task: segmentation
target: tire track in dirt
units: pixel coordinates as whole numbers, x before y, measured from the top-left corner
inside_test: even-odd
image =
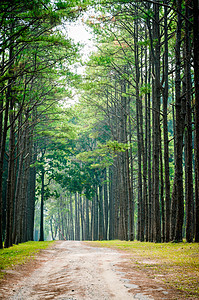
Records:
[[[47,250],[43,250],[41,255],[38,255],[35,261],[27,264],[24,269],[19,267],[15,270],[11,271],[3,285],[0,286],[0,299],[21,300],[55,299],[70,300],[80,300],[84,299],[91,300],[105,300],[112,299],[119,300],[138,299],[142,300],[163,299],[181,299],[179,298],[173,298],[173,294],[150,279],[143,273],[138,272],[128,268],[129,262],[129,258],[118,251],[104,248],[94,248],[77,241],[59,241],[51,248]]]

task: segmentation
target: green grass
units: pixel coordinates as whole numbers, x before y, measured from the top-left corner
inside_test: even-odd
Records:
[[[9,247],[11,248],[0,249],[0,279],[2,279],[4,275],[5,272],[2,272],[2,270],[10,269],[17,265],[26,263],[30,259],[34,258],[35,254],[39,252],[41,249],[45,249],[54,243],[50,241],[46,242],[35,242],[31,241],[29,242],[23,243]]]
[[[112,241],[107,241],[87,242],[94,247],[106,247],[124,251],[130,253],[131,265],[147,272],[150,277],[155,278],[158,274],[161,275],[161,279],[158,276],[158,280],[161,280],[166,284],[179,290],[185,292],[185,296],[199,299],[199,243],[150,243],[133,241],[135,242],[130,242],[116,240]]]

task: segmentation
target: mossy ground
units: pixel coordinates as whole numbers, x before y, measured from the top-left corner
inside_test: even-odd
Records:
[[[138,268],[144,270],[152,277],[156,277],[161,274],[158,278],[168,285],[184,292],[187,296],[199,299],[199,243],[162,243],[136,242],[138,241],[131,242],[115,240],[113,241],[107,241],[87,242],[94,247],[107,247],[125,251],[130,255],[131,262]]]
[[[12,268],[16,265],[23,264],[32,258],[34,258],[35,254],[39,252],[40,250],[45,249],[51,245],[52,245],[52,241],[44,242],[35,242],[32,241],[28,242],[15,245],[9,248],[0,249],[0,279],[2,279],[5,273],[1,271]]]

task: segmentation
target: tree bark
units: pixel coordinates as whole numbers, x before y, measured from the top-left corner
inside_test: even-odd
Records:
[[[114,219],[115,213],[115,203],[114,198],[115,200],[114,189],[114,180],[113,182],[114,175],[113,166],[110,166],[109,169],[109,240],[113,240],[115,235],[114,229],[115,227],[115,217]]]
[[[194,71],[195,93],[195,152],[194,150],[195,156],[195,213],[196,217],[195,224],[195,242],[199,242],[199,141],[199,88],[199,5],[198,0],[193,0],[193,32],[194,38],[193,42],[194,46]]]
[[[164,39],[165,37],[164,43],[165,53],[164,66],[164,70],[165,84],[163,92],[163,121],[164,143],[164,166],[165,188],[165,202],[166,206],[165,219],[165,241],[169,243],[170,237],[170,213],[171,207],[170,209],[171,204],[170,195],[170,181],[169,158],[169,154],[168,127],[168,117],[167,119],[168,110],[167,112],[168,106],[168,28],[167,23],[168,13],[168,9],[165,5],[164,10]],[[165,0],[163,4],[167,5],[169,0]]]
[[[85,240],[89,240],[90,233],[89,226],[89,222],[90,224],[89,219],[89,201],[86,197],[85,202],[86,200],[86,210],[85,225]]]
[[[104,239],[107,240],[108,238],[108,220],[109,216],[108,203],[108,191],[107,174],[107,169],[105,168],[103,172],[104,174],[104,182],[103,186],[104,196]]]
[[[44,179],[45,171],[43,167],[42,166],[41,175],[41,200],[40,217],[40,236],[39,241],[44,241]]]
[[[175,172],[175,176],[174,183],[176,179],[176,198],[177,215],[175,229],[175,241],[182,241],[183,236],[182,231],[183,222],[184,216],[184,211],[183,178],[182,158],[183,152],[183,144],[184,124],[185,118],[184,105],[185,101],[183,97],[181,97],[181,50],[180,52],[181,46],[181,41],[182,19],[181,13],[182,11],[182,0],[177,0],[177,9],[178,13],[177,20],[176,43],[175,48],[176,70],[175,85],[175,97],[176,119],[176,151]],[[173,197],[172,201],[176,199],[174,198]]]
[[[140,121],[140,110],[139,105],[140,107],[139,87],[140,77],[139,66],[139,62],[138,55],[139,57],[138,46],[138,22],[139,21],[135,20],[135,30],[134,34],[135,50],[135,59],[136,79],[136,111],[137,131],[137,139],[138,159],[138,222],[137,239],[141,241],[144,241],[144,230],[142,226],[144,217],[143,214],[143,203],[142,178],[142,170],[141,147],[141,142]]]
[[[191,32],[191,27],[189,22],[190,18],[190,9],[188,4],[186,2],[185,7],[186,22],[185,29],[185,52],[184,56],[185,72],[185,80],[184,78],[185,83],[186,105],[186,116],[185,147],[185,174],[186,186],[185,184],[186,190],[185,196],[186,204],[186,238],[187,242],[193,242],[193,179],[192,170],[193,172],[192,163],[192,158],[193,154],[192,149],[192,119],[191,96],[191,92],[192,88],[191,81],[191,48],[190,44]]]
[[[154,125],[153,129],[154,135],[153,156],[154,164],[154,184],[153,188],[154,192],[153,194],[154,198],[154,242],[161,242],[161,232],[160,215],[159,192],[159,169],[160,147],[160,132],[159,128],[160,124],[160,39],[159,16],[159,5],[154,3],[154,10],[153,33],[153,38],[155,42],[154,49],[155,47],[153,59],[155,75],[154,84],[154,109],[153,113],[154,119]]]
[[[70,220],[71,228],[70,232],[71,230],[70,237],[71,235],[71,240],[74,240],[74,231],[73,216],[73,210],[72,197],[72,193],[70,193]]]
[[[129,233],[129,237],[130,241],[133,241],[135,238],[135,228],[134,219],[135,210],[134,191],[134,172],[133,167],[134,169],[133,160],[132,145],[130,148],[130,181],[131,191],[129,197]],[[130,116],[129,117],[129,141],[131,146],[132,138],[131,119],[131,116]],[[129,115],[130,115],[130,110],[130,108],[129,109]],[[130,106],[130,102],[129,105]]]
[[[11,246],[12,246],[12,232],[13,228],[14,210],[14,195],[13,193],[15,184],[14,181],[14,163],[15,143],[15,135],[14,130],[15,132],[14,124],[15,126],[14,119],[14,111],[13,113],[14,107],[14,100],[12,96],[12,94],[9,95],[10,99],[10,110],[9,114],[10,128],[9,149],[9,155],[8,172],[7,185],[6,206],[6,231],[4,247],[7,248]]]

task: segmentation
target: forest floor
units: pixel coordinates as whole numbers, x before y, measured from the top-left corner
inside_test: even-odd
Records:
[[[178,291],[173,288],[170,288],[156,277],[151,277],[149,273],[132,263],[129,252],[119,251],[114,249],[98,247],[91,247],[88,243],[84,243],[75,241],[57,241],[50,248],[43,250],[32,260],[23,265],[19,265],[7,271],[4,279],[0,281],[0,299],[46,299],[79,300],[83,299],[92,300],[118,299],[119,300],[138,299],[142,300],[171,299],[181,300],[186,298],[187,294]],[[198,299],[193,297],[188,299]]]

